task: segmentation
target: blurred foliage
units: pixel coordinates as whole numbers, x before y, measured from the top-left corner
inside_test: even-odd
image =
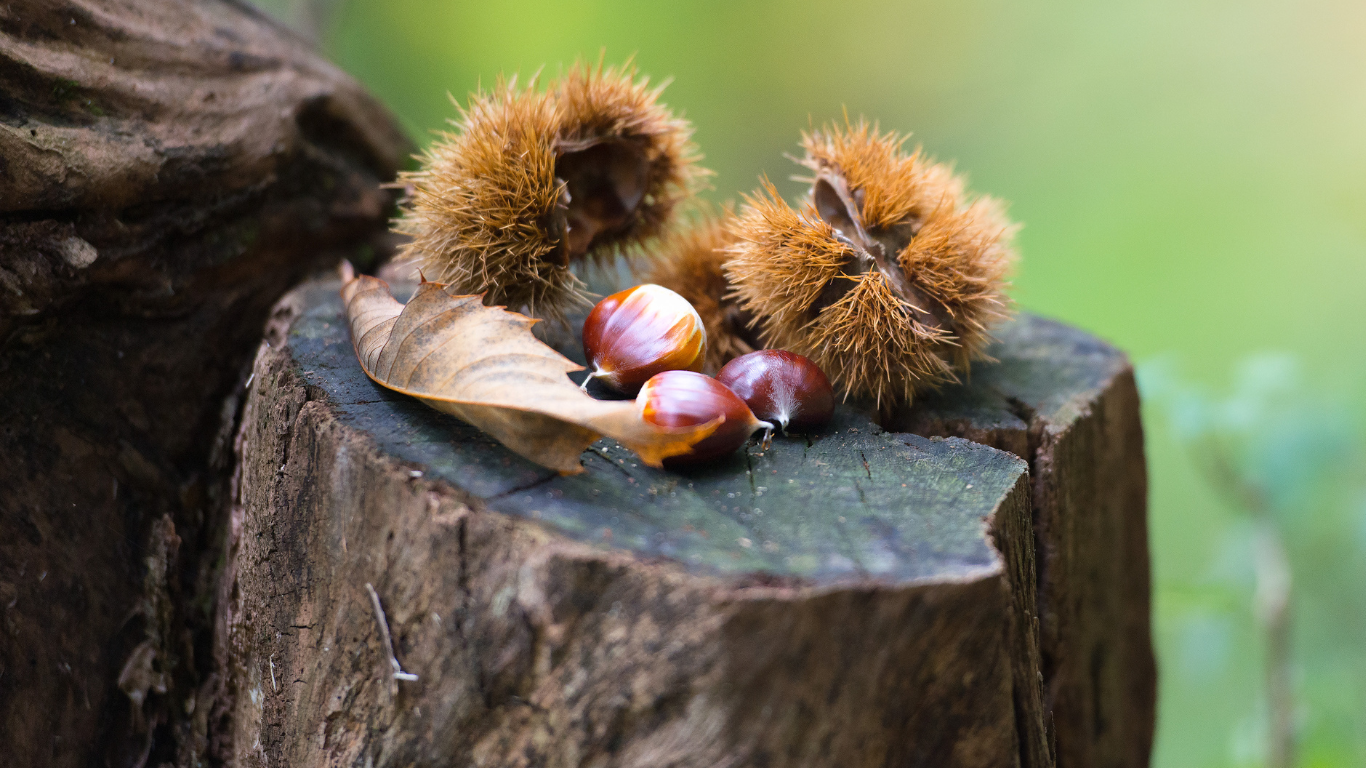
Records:
[[[1322,392],[1304,380],[1302,366],[1293,355],[1263,353],[1250,356],[1238,365],[1229,394],[1219,397],[1182,376],[1174,355],[1156,358],[1139,367],[1139,383],[1151,416],[1160,412],[1182,451],[1221,500],[1208,514],[1220,517],[1217,553],[1200,577],[1189,580],[1160,602],[1159,630],[1165,637],[1164,705],[1178,696],[1200,697],[1212,683],[1217,697],[1225,694],[1220,682],[1253,672],[1243,714],[1229,736],[1228,764],[1261,765],[1267,740],[1266,694],[1257,677],[1264,666],[1266,648],[1253,623],[1257,523],[1270,522],[1285,546],[1294,575],[1291,644],[1296,719],[1302,765],[1366,765],[1366,590],[1366,469],[1366,430],[1349,402]]]
[[[673,78],[665,100],[691,118],[715,176],[712,199],[734,199],[767,173],[792,195],[790,161],[799,130],[851,111],[902,131],[970,175],[974,189],[1008,199],[1023,229],[1015,296],[1024,308],[1080,325],[1120,345],[1141,362],[1171,352],[1185,361],[1181,387],[1212,386],[1256,349],[1287,349],[1297,354],[1296,381],[1279,391],[1312,391],[1336,410],[1266,401],[1264,413],[1299,426],[1240,441],[1250,472],[1272,472],[1294,531],[1291,548],[1297,580],[1296,651],[1302,669],[1303,765],[1366,764],[1366,637],[1360,592],[1366,504],[1341,477],[1316,474],[1323,456],[1346,450],[1318,427],[1356,423],[1366,405],[1366,300],[1366,140],[1366,5],[1356,0],[1155,0],[1145,3],[973,0],[960,2],[703,0],[685,3],[579,2],[456,3],[440,0],[267,0],[268,9],[316,30],[324,50],[386,101],[420,142],[455,114],[447,94],[460,98],[501,72],[553,72],[577,58],[635,59],[655,79]],[[1156,630],[1163,677],[1156,762],[1160,766],[1244,766],[1259,762],[1261,661],[1249,608],[1248,522],[1209,487],[1170,421],[1148,408]],[[1222,423],[1234,397],[1196,410]],[[1259,375],[1238,376],[1238,393]]]

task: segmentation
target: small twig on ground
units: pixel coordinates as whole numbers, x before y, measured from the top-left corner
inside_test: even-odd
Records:
[[[383,649],[393,670],[392,679],[396,681],[415,681],[419,680],[418,675],[404,671],[396,657],[386,616],[379,597],[371,583],[366,583],[365,586],[369,594],[379,626]],[[397,682],[394,686],[395,694],[397,691]]]

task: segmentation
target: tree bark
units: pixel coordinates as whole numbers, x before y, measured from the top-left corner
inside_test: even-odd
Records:
[[[278,305],[253,369],[248,360],[273,301],[307,272],[346,257],[364,266],[381,258],[392,194],[382,189],[409,149],[388,114],[347,77],[245,5],[211,0],[21,0],[0,7],[0,734],[7,765],[262,764],[911,765],[1146,766],[1152,738],[1155,680],[1150,635],[1145,473],[1133,375],[1121,352],[1068,327],[1028,317],[1004,330],[992,365],[878,426],[844,408],[833,431],[690,476],[651,472],[609,443],[585,454],[589,475],[562,479],[527,464],[458,422],[377,388],[361,376],[336,313],[335,285],[313,282]]]
[[[272,302],[307,271],[345,256],[371,262],[393,198],[379,183],[391,179],[408,147],[388,114],[350,79],[244,4],[171,0],[21,0],[0,5],[0,559],[0,736],[7,766],[191,764],[204,752],[216,687],[211,670],[211,599],[227,519],[222,504],[240,385]]]
[[[1156,668],[1151,639],[1150,566],[1147,533],[1147,482],[1138,394],[1130,364],[1122,352],[1095,338],[1053,321],[1016,322],[1002,329],[989,352],[998,362],[974,367],[970,382],[924,398],[912,409],[894,415],[888,427],[924,435],[957,436],[1006,450],[1028,461],[1030,469],[1045,707],[1058,766],[1148,766],[1155,724]]]
[[[334,281],[308,283],[282,300],[257,359],[238,444],[240,473],[219,616],[219,663],[231,680],[222,755],[237,764],[420,764],[660,766],[765,765],[1055,765],[1052,743],[1063,744],[1049,684],[1072,694],[1040,654],[1037,600],[1047,599],[1034,554],[1058,544],[1033,526],[1060,513],[1030,509],[1040,484],[1027,459],[980,443],[884,431],[854,408],[841,407],[833,427],[809,439],[780,439],[766,452],[752,444],[727,464],[682,474],[647,469],[616,444],[604,440],[584,454],[586,474],[563,478],[516,457],[466,425],[370,383],[354,359]],[[1136,399],[1107,406],[1128,379],[1122,355],[1085,334],[1033,317],[1007,328],[995,353],[1003,362],[974,371],[973,382],[901,416],[943,426],[960,409],[978,419],[1024,423],[1012,411],[993,412],[985,395],[1010,391],[1069,430],[1109,406],[1120,423],[1136,418]],[[1126,660],[1146,667],[1148,697],[1101,687],[1086,677],[1106,716],[1130,722],[1131,750],[1069,756],[1070,765],[1144,765],[1152,726],[1151,651]],[[1091,587],[1073,617],[1083,627],[1114,614],[1140,615],[1144,639],[1127,641],[1146,650],[1146,551],[1141,578]],[[1035,465],[1050,461],[1051,483],[1068,495],[1095,481],[1004,426]],[[1120,432],[1102,433],[1089,447],[1142,479],[1141,443],[1109,441]],[[1067,571],[1078,554],[1054,554],[1053,567]],[[1114,629],[1089,630],[1113,641]]]

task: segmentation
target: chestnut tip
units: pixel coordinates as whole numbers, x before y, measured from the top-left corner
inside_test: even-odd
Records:
[[[834,416],[834,393],[828,378],[809,358],[783,350],[770,349],[756,351],[736,358],[725,365],[717,375],[718,380],[737,394],[757,416],[777,422],[785,436],[791,427],[802,430],[820,428]]]
[[[662,427],[693,426],[719,419],[717,429],[708,437],[694,445],[688,453],[663,459],[665,468],[672,469],[705,463],[732,454],[749,440],[754,431],[761,428],[770,436],[774,425],[757,418],[739,396],[715,379],[694,371],[673,370],[659,373],[646,382],[637,398],[642,419]]]
[[[760,449],[765,452],[771,447],[774,431],[773,425],[769,422],[760,420],[759,425],[764,427],[765,430],[760,443]],[[786,435],[785,426],[784,422],[783,434]]]

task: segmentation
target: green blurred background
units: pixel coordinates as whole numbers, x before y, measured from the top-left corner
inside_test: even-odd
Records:
[[[450,101],[503,73],[555,72],[579,57],[620,62],[630,54],[653,79],[673,78],[664,100],[692,120],[713,179],[712,199],[733,199],[768,173],[790,197],[799,191],[787,178],[799,130],[849,111],[903,132],[968,175],[975,190],[1005,198],[1023,226],[1014,295],[1022,307],[1087,328],[1127,350],[1143,371],[1149,461],[1157,644],[1162,678],[1155,766],[1259,766],[1265,753],[1262,645],[1252,610],[1251,528],[1246,515],[1215,493],[1199,471],[1200,441],[1182,439],[1214,422],[1238,448],[1250,479],[1282,491],[1279,515],[1295,572],[1295,664],[1301,765],[1366,765],[1366,470],[1361,453],[1366,367],[1366,3],[1358,1],[1154,0],[1144,3],[1046,2],[923,2],[455,3],[436,0],[268,0],[265,7],[318,39],[322,49],[388,103],[420,144],[455,113]]]

